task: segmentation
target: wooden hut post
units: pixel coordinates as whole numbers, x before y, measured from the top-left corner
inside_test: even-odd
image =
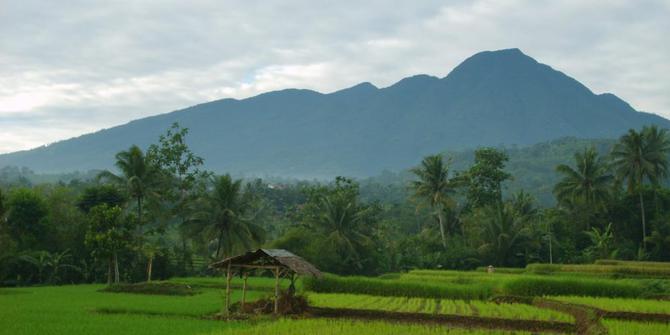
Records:
[[[245,271],[243,275],[243,290],[242,294],[241,307],[242,311],[244,311],[246,299],[246,293],[247,285],[248,273]]]
[[[274,310],[274,314],[278,314],[279,306],[279,282],[280,268],[276,267],[274,271],[275,273],[275,293]]]
[[[232,274],[231,271],[231,263],[233,262],[229,262],[227,268],[226,289],[225,313],[227,317],[230,313],[230,305],[231,285]]]

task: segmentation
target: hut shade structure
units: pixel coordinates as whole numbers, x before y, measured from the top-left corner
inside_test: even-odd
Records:
[[[302,258],[284,249],[259,249],[244,254],[228,258],[211,264],[210,267],[226,271],[226,300],[224,313],[228,314],[230,310],[231,279],[235,274],[239,274],[243,279],[243,291],[241,305],[244,306],[246,297],[247,277],[249,272],[257,270],[269,270],[274,274],[275,282],[274,312],[278,314],[279,288],[279,284],[281,276],[286,276],[290,277],[292,282],[291,289],[293,289],[293,282],[296,276],[309,276],[321,278],[322,274],[316,267]]]

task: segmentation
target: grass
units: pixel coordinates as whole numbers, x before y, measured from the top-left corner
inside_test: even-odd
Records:
[[[619,281],[603,279],[576,278],[554,277],[540,277],[520,276],[522,277],[506,281],[503,285],[503,293],[510,295],[540,296],[555,295],[568,295],[614,297],[638,297],[643,293],[643,289],[641,285],[630,281]]]
[[[140,335],[193,334],[203,335],[230,334],[250,335],[255,334],[345,334],[404,334],[411,333],[416,335],[441,334],[466,335],[493,334],[502,335],[515,334],[524,335],[530,333],[480,330],[450,329],[443,327],[408,325],[380,322],[355,322],[347,320],[333,320],[315,319],[250,322],[236,321],[224,322],[199,319],[200,315],[214,313],[220,309],[222,302],[219,289],[205,289],[203,293],[195,296],[170,296],[99,292],[103,285],[79,285],[77,286],[39,287],[8,289],[0,289],[0,334],[22,335],[27,334],[136,334]],[[250,298],[258,297],[265,293],[249,292]],[[239,299],[240,291],[234,291],[233,299]],[[100,313],[101,309],[109,313]]]
[[[213,335],[266,335],[270,334],[279,335],[310,335],[314,334],[325,335],[353,335],[370,334],[403,335],[409,334],[416,335],[429,335],[438,334],[461,335],[529,335],[532,333],[526,332],[518,332],[487,330],[450,328],[442,326],[397,324],[381,322],[350,321],[322,319],[304,320],[299,320],[283,319],[275,322],[262,323],[249,329],[241,330],[228,329],[223,331],[210,333]]]
[[[355,293],[368,294],[382,296],[399,296],[433,298],[476,299],[486,299],[492,295],[491,286],[483,284],[479,285],[475,284],[461,284],[445,282],[428,282],[424,280],[420,281],[399,279],[395,280],[382,279],[363,277],[343,277],[332,275],[325,275],[323,279],[306,279],[303,281],[305,290],[317,292],[340,293]]]
[[[603,297],[598,298],[571,296],[564,296],[560,297],[552,297],[552,299],[567,302],[585,305],[594,307],[608,311],[638,312],[641,313],[653,313],[670,314],[670,302],[666,301],[639,299],[609,298]]]
[[[196,296],[165,296],[99,292],[103,285],[78,285],[72,286],[20,288],[8,290],[12,294],[0,294],[0,334],[108,334],[112,333],[127,334],[198,334],[220,329],[223,327],[238,328],[246,325],[235,323],[224,324],[219,322],[196,319],[202,315],[218,312],[223,304],[219,290],[208,290]],[[249,297],[258,297],[261,293],[248,291]],[[239,299],[241,292],[234,292],[233,299]],[[116,314],[98,313],[99,309]],[[156,317],[151,315],[167,315],[171,317]]]
[[[225,288],[226,286],[225,278],[221,277],[179,277],[175,278],[172,278],[166,281],[167,283],[188,285],[199,288]],[[257,290],[274,290],[275,284],[275,279],[268,277],[249,277],[247,283],[248,289]],[[243,279],[239,277],[233,277],[231,283],[235,288],[241,288],[243,284]],[[289,282],[286,280],[282,280],[279,285],[285,289],[289,287]],[[296,282],[296,288],[301,289],[301,281]]]
[[[447,314],[454,315],[505,318],[528,320],[539,320],[573,322],[574,320],[572,316],[555,311],[522,304],[498,304],[491,302],[474,300],[470,301],[462,300],[416,298],[398,297],[382,297],[369,295],[351,294],[327,294],[311,293],[308,297],[311,305],[321,307],[383,310],[388,311],[401,312]]]
[[[616,262],[601,261],[600,264],[529,264],[526,268],[527,272],[539,274],[572,273],[577,273],[602,276],[617,277],[652,278],[667,278],[670,274],[670,266],[666,265],[669,263],[651,262],[616,261]]]
[[[633,334],[656,335],[665,335],[670,334],[670,324],[664,323],[656,323],[634,322],[629,321],[607,320],[603,320],[603,325],[607,328],[610,335],[629,335]]]

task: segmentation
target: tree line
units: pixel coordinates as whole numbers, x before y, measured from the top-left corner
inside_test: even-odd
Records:
[[[204,159],[192,152],[186,143],[188,129],[175,124],[145,151],[135,145],[117,154],[114,171],[103,171],[91,179],[30,185],[25,181],[0,186],[0,285],[56,284],[60,283],[142,281],[179,276],[211,274],[207,266],[212,261],[259,247],[284,248],[304,257],[323,270],[334,273],[371,275],[417,268],[471,269],[487,265],[520,267],[533,262],[582,263],[601,258],[636,259],[670,261],[670,192],[666,187],[670,141],[666,130],[650,127],[624,133],[608,155],[599,155],[593,147],[575,153],[573,161],[555,167],[560,179],[553,189],[557,205],[543,208],[524,190],[505,196],[504,187],[514,177],[504,169],[509,158],[503,150],[485,147],[476,150],[473,164],[454,172],[449,158],[439,154],[427,156],[411,171],[413,179],[402,188],[338,177],[331,182],[306,182],[275,183],[257,179],[237,179],[228,174],[218,175],[204,169]]]

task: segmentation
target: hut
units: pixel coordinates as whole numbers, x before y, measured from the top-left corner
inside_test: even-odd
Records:
[[[274,301],[274,313],[278,314],[279,290],[280,279],[285,276],[291,280],[290,290],[294,289],[294,282],[297,276],[311,276],[319,278],[322,276],[321,272],[314,266],[302,258],[284,249],[259,249],[244,254],[228,258],[211,264],[209,267],[217,269],[224,270],[226,277],[226,297],[224,313],[228,314],[230,309],[231,280],[234,275],[240,275],[243,279],[243,292],[241,304],[243,308],[246,301],[247,280],[249,272],[260,270],[268,270],[272,272],[275,278]]]

